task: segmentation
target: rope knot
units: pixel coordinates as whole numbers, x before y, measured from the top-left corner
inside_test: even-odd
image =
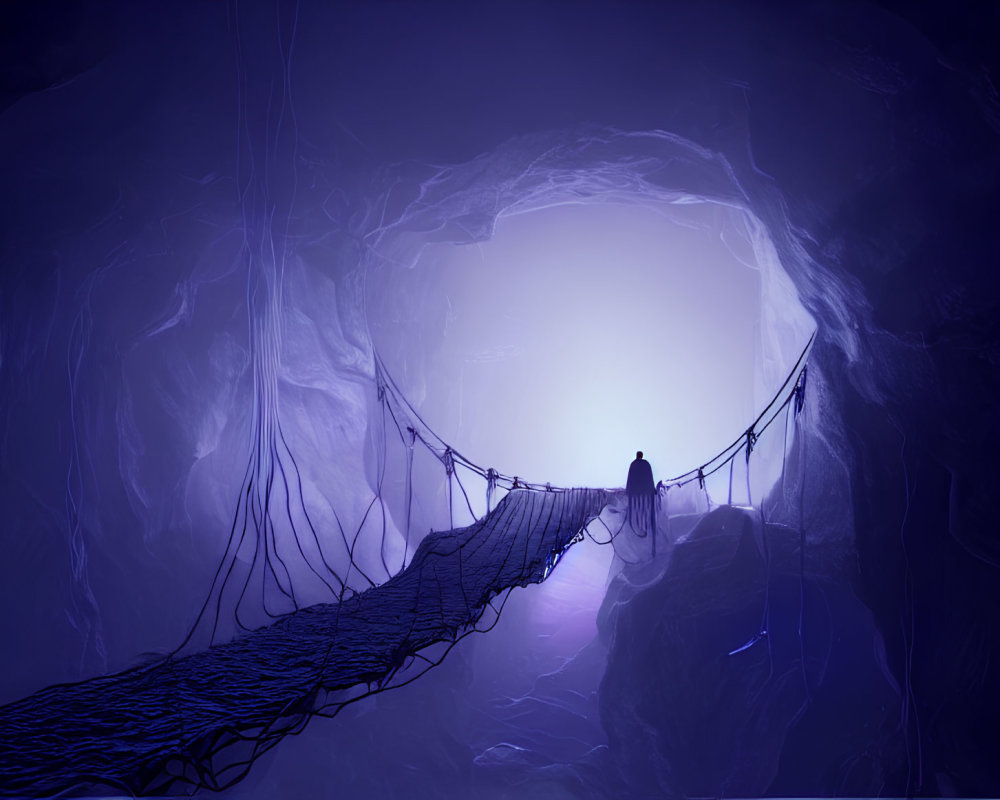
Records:
[[[492,500],[496,490],[499,474],[494,468],[491,467],[487,469],[485,476],[487,484],[486,487],[486,493],[487,507],[488,511],[492,509]]]
[[[807,366],[804,366],[793,391],[794,405],[794,413],[797,418],[804,406],[805,398],[805,393],[807,378]]]
[[[758,435],[754,432],[753,425],[746,431],[746,462],[749,463],[751,453],[757,441]]]

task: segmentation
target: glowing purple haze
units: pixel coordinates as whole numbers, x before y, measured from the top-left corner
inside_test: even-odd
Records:
[[[382,239],[368,278],[368,320],[374,341],[408,398],[439,435],[476,463],[533,481],[569,486],[620,486],[635,450],[643,449],[663,480],[703,463],[744,431],[780,386],[813,327],[761,226],[740,206],[639,186],[616,187],[614,177],[581,171],[569,179],[576,190],[574,197],[562,186],[499,210],[487,236],[470,241],[441,240],[439,230],[415,242],[407,235],[409,255],[403,259]]]

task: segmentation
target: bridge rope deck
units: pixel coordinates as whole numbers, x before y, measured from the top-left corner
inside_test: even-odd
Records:
[[[569,546],[581,538],[583,530],[616,496],[605,490],[577,489],[551,492],[511,491],[492,512],[471,526],[428,535],[418,547],[410,564],[383,584],[338,603],[326,603],[299,610],[235,640],[189,656],[176,656],[107,676],[50,687],[0,709],[0,790],[5,796],[75,794],[111,789],[134,795],[189,791],[200,786],[221,790],[241,779],[254,759],[316,714],[329,716],[364,695],[409,682],[440,660],[426,655],[427,649],[441,642],[448,648],[477,627],[509,589],[543,581]]]

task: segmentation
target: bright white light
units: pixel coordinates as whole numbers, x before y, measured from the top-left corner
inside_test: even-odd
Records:
[[[643,450],[660,480],[698,466],[741,434],[779,384],[770,380],[789,368],[806,336],[775,348],[773,331],[762,331],[761,318],[775,318],[775,303],[767,298],[764,284],[774,286],[773,274],[758,268],[762,245],[759,230],[742,210],[709,202],[640,204],[595,202],[554,205],[499,217],[493,237],[479,244],[428,243],[411,270],[394,270],[392,284],[379,289],[382,301],[368,313],[376,345],[391,354],[387,365],[415,407],[438,434],[473,461],[531,481],[566,486],[621,486],[636,450]],[[798,321],[788,330],[811,328],[811,320],[784,285],[778,312]]]

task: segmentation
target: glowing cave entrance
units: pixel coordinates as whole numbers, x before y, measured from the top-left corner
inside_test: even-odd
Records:
[[[635,450],[643,450],[661,480],[698,466],[737,437],[779,390],[814,328],[761,225],[743,207],[686,196],[661,197],[620,194],[574,201],[517,205],[497,213],[489,236],[479,241],[441,241],[439,232],[408,243],[414,256],[377,260],[369,272],[367,290],[368,323],[375,346],[397,385],[430,428],[470,460],[528,480],[562,486],[621,487]],[[763,451],[753,476],[756,490],[769,488],[781,471],[780,441]],[[729,473],[725,470],[708,486],[714,500],[727,501]]]

